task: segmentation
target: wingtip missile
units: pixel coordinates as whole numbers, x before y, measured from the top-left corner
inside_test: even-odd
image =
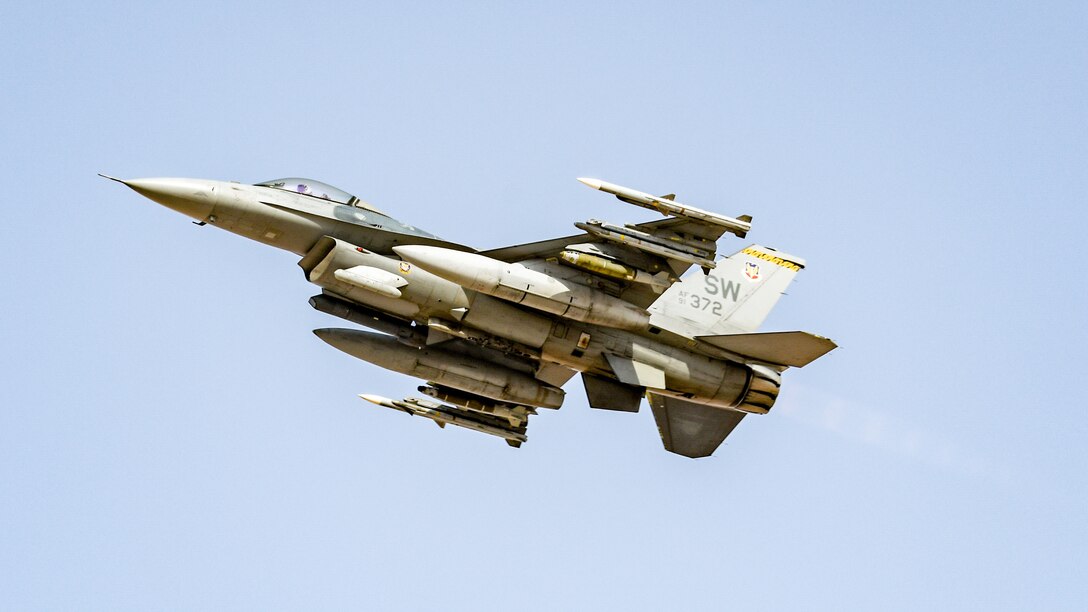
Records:
[[[719,226],[743,239],[751,228],[751,217],[747,215],[737,218],[731,217],[674,202],[675,195],[657,196],[597,179],[587,178],[578,178],[577,180],[594,189],[613,195],[622,201],[642,207],[657,211],[668,216],[684,217]]]
[[[376,405],[408,414],[411,416],[423,416],[435,420],[431,415],[434,411],[432,406],[420,404],[412,398],[407,398],[403,400],[395,400],[374,394],[359,394],[358,397]]]
[[[473,415],[470,411],[417,398],[408,398],[398,401],[374,394],[359,394],[360,398],[377,405],[428,419],[434,422],[442,429],[448,424],[502,438],[510,442],[516,442],[518,446],[527,440],[523,427],[519,430],[479,420],[482,415]]]
[[[360,398],[374,404],[385,407],[395,408],[394,402],[389,398],[373,394],[359,394]]]
[[[580,177],[576,179],[582,183],[596,190],[601,190],[604,183],[597,179]]]

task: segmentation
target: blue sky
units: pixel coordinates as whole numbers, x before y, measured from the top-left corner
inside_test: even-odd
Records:
[[[354,3],[84,3],[1,6],[0,156],[7,193],[0,232],[9,248],[0,335],[0,607],[7,609],[920,609],[1080,609],[1085,599],[1086,495],[1083,404],[1085,195],[1088,191],[1088,12],[1080,3],[420,3],[371,6]],[[764,327],[827,334],[843,348],[787,377],[772,414],[746,420],[712,459],[693,461],[663,452],[648,408],[635,415],[590,410],[575,380],[563,409],[534,417],[524,448],[377,408],[355,398],[361,391],[401,397],[417,384],[329,349],[309,331],[341,323],[314,311],[295,257],[189,221],[95,175],[100,171],[125,177],[184,176],[251,182],[289,175],[323,179],[444,238],[488,248],[564,235],[586,217],[631,222],[655,217],[578,185],[575,176],[599,177],[728,214],[755,216],[751,240],[805,257],[809,264]]]

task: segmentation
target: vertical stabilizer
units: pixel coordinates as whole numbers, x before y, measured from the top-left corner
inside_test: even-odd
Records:
[[[649,309],[652,325],[690,337],[754,332],[758,329],[795,276],[804,266],[804,260],[766,247],[751,245],[719,262],[718,266],[707,275],[698,270],[689,273],[678,283],[673,284]]]

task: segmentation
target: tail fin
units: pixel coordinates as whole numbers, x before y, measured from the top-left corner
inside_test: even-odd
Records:
[[[706,275],[697,270],[688,274],[678,283],[673,284],[649,309],[652,325],[690,337],[755,332],[763,322],[798,271],[804,267],[804,260],[766,247],[751,245],[721,261],[716,268]]]

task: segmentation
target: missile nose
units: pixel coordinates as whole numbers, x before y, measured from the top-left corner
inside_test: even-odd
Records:
[[[111,177],[105,177],[122,183],[147,198],[182,214],[201,221],[205,220],[212,214],[216,201],[216,191],[214,182],[195,179],[173,178],[118,179]]]
[[[596,190],[600,190],[603,182],[597,179],[580,177],[576,179],[582,183]]]
[[[339,335],[338,333],[340,330],[333,328],[323,328],[319,329],[314,329],[313,333],[324,342],[332,344],[332,343]]]

